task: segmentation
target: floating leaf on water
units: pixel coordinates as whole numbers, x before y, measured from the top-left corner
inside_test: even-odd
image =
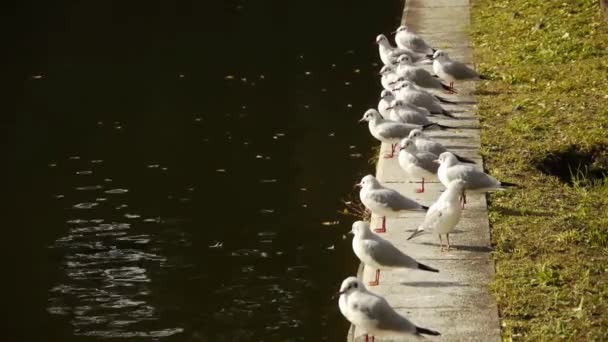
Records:
[[[233,80],[235,77],[232,75],[227,75],[223,78],[226,80]]]
[[[277,181],[277,179],[264,179],[260,180],[260,183],[276,183]]]
[[[334,250],[335,249],[334,245],[332,245],[326,248],[328,250]]]
[[[140,216],[141,215],[133,214],[126,213],[124,216],[129,219],[139,218]]]
[[[105,191],[105,193],[110,194],[123,194],[128,192],[130,190],[126,189],[122,189],[118,188],[117,189],[113,189]]]
[[[323,221],[321,224],[324,226],[331,226],[338,225],[339,223],[339,221]]]
[[[218,241],[219,242],[217,242],[214,244],[207,247],[211,248],[221,248],[223,247],[223,243]]]
[[[80,203],[75,205],[74,204],[73,208],[78,209],[90,209],[98,205],[98,203]]]
[[[221,173],[225,173],[226,171],[226,169],[216,169],[216,172]]]
[[[77,171],[76,174],[79,175],[89,175],[93,174],[93,171],[89,170],[86,170],[82,171]]]
[[[273,209],[261,209],[260,212],[263,213],[273,213],[276,211]]]

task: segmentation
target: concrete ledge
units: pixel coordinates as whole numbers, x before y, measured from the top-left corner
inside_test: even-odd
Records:
[[[384,296],[395,309],[419,325],[440,331],[441,337],[426,337],[427,340],[456,341],[500,341],[500,329],[497,306],[489,288],[494,275],[494,264],[490,257],[491,245],[486,198],[485,194],[468,194],[466,207],[461,220],[450,240],[454,249],[448,252],[440,252],[438,236],[430,234],[424,234],[411,241],[405,240],[424,219],[424,213],[410,213],[397,218],[387,218],[387,231],[383,236],[412,257],[440,270],[439,274],[414,270],[381,271],[380,286],[369,288],[374,292]],[[469,63],[473,61],[467,29],[470,21],[468,0],[437,0],[431,1],[407,0],[402,22],[425,37],[432,45],[448,52],[452,58],[464,61]],[[456,129],[427,131],[427,134],[453,151],[476,161],[476,166],[481,169],[483,164],[480,154],[479,122],[476,116],[476,102],[473,93],[476,85],[469,83],[455,85],[460,92],[455,95],[440,94],[459,103],[443,106],[459,118],[455,119],[437,115],[432,120]],[[390,152],[390,146],[383,144],[381,148],[376,175],[383,184],[426,205],[432,205],[444,188],[438,181],[425,184],[426,191],[421,194],[415,192],[419,179],[409,179],[399,167],[397,158],[387,159],[382,156]],[[364,267],[357,274],[365,283],[374,278],[375,269]],[[363,333],[352,327],[349,333],[348,341],[363,341]],[[380,218],[373,215],[371,221],[372,228],[380,225]],[[376,338],[376,341],[404,341],[408,339],[394,339]]]

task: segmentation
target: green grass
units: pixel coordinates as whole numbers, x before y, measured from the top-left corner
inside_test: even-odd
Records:
[[[608,340],[608,180],[604,177],[589,178],[590,171],[567,163],[572,150],[592,161],[588,168],[595,171],[608,169],[608,23],[603,21],[597,0],[558,1],[544,0],[473,0],[472,33],[477,68],[494,79],[478,85],[477,96],[482,127],[482,151],[488,170],[498,178],[521,184],[519,189],[491,195],[490,214],[497,274],[492,289],[500,308],[504,340],[548,341],[553,340],[593,341]],[[539,171],[546,157],[551,154],[567,156],[559,165],[573,174],[572,182],[564,182],[554,175]]]

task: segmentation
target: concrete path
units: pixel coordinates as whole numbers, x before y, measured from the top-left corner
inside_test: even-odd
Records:
[[[387,218],[387,233],[382,235],[410,255],[425,264],[440,269],[440,274],[418,271],[382,271],[380,285],[369,289],[383,296],[401,313],[420,326],[440,331],[442,336],[427,340],[456,341],[501,341],[497,306],[488,286],[494,276],[494,265],[490,258],[491,244],[485,196],[469,194],[467,205],[460,223],[451,238],[452,245],[457,249],[440,253],[437,235],[425,234],[411,241],[406,241],[406,237],[417,228],[423,218],[424,214],[409,214],[402,218]],[[471,63],[470,41],[466,31],[470,21],[469,0],[407,0],[402,22],[425,38],[433,46],[447,51],[452,58]],[[459,94],[445,96],[462,104],[444,106],[460,118],[458,120],[439,118],[438,122],[446,125],[457,126],[459,130],[432,131],[430,135],[456,153],[476,160],[478,168],[482,168],[482,161],[479,155],[479,124],[475,114],[474,84],[456,84]],[[414,190],[420,185],[411,183],[398,164],[397,158],[387,159],[381,157],[390,152],[390,146],[383,144],[377,170],[377,176],[382,183],[429,206],[437,199],[443,187],[440,183],[427,184],[425,193],[417,194]],[[363,268],[358,276],[366,283],[373,280],[375,269]],[[364,341],[361,331],[351,328],[348,341]],[[380,218],[373,216],[372,227],[380,226]],[[405,341],[402,339],[376,339],[376,341]]]

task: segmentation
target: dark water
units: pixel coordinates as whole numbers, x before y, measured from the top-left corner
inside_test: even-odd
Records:
[[[366,108],[376,104],[379,88],[375,34],[395,28],[400,16],[401,1],[377,3],[365,1],[257,1],[24,1],[18,10],[14,24],[21,29],[18,69],[21,76],[15,126],[19,189],[17,193],[18,223],[29,237],[17,245],[4,242],[21,270],[18,285],[25,295],[14,300],[21,309],[16,320],[17,340],[80,341],[103,337],[211,341],[334,341],[343,340],[348,327],[331,297],[343,278],[357,271],[349,240],[343,240],[353,219],[340,215],[341,200],[356,194],[352,186],[362,174],[373,171],[367,161],[372,143],[365,128],[356,123]]]

